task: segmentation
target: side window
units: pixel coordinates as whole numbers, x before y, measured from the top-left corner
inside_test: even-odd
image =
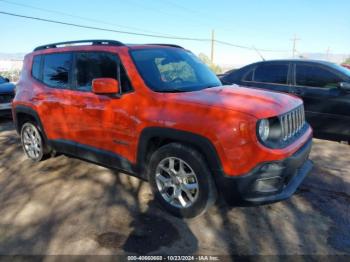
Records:
[[[40,80],[40,70],[41,60],[42,56],[40,55],[36,55],[38,56],[34,56],[32,66],[32,76],[36,79]]]
[[[133,89],[130,81],[127,75],[123,65],[121,63],[120,65],[120,82],[122,93],[126,93],[132,91]]]
[[[49,54],[44,56],[43,80],[43,82],[49,86],[59,88],[68,88],[72,59],[72,55],[69,53],[61,53],[59,54]]]
[[[245,74],[242,80],[245,81],[253,81],[253,75],[254,69],[252,69],[247,73]]]
[[[254,76],[254,80],[252,81],[261,82],[271,83],[282,84],[287,84],[288,66],[287,64],[262,64],[264,65],[259,65],[255,70]]]
[[[300,86],[318,87],[329,88],[336,88],[338,84],[338,83],[342,81],[342,79],[335,74],[328,70],[318,66],[306,65],[296,65],[296,84]]]
[[[92,91],[92,80],[98,78],[113,78],[118,80],[118,70],[119,60],[117,56],[112,54],[101,52],[86,52],[84,53],[78,53],[76,59],[76,78],[77,84],[76,86],[77,90],[86,91]],[[127,85],[125,79],[126,75],[125,71],[121,72],[124,76],[124,82],[120,83],[121,86]]]

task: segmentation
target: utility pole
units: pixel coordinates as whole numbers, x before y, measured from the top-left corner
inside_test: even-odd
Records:
[[[297,51],[296,50],[296,41],[301,40],[300,38],[297,38],[296,34],[294,34],[294,38],[290,40],[293,41],[293,45],[292,54],[293,58],[295,58],[295,55]]]
[[[263,61],[265,61],[265,59],[262,55],[257,48],[256,49],[254,45],[253,48],[255,50],[262,60]]]
[[[212,29],[211,36],[211,62],[213,65],[214,61],[214,47],[215,37],[215,33],[214,29]]]
[[[330,48],[329,46],[326,51],[326,59],[329,60]]]

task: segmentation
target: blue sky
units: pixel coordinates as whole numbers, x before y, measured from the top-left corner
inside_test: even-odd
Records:
[[[299,52],[325,52],[329,46],[331,53],[344,53],[349,54],[350,38],[350,1],[344,0],[322,1],[304,0],[264,1],[252,0],[248,1],[220,0],[213,1],[205,0],[101,0],[97,1],[77,0],[43,1],[37,0],[0,0],[0,10],[3,11],[99,27],[138,32],[165,34],[199,38],[210,38],[211,30],[215,29],[216,39],[231,43],[265,49],[280,50],[285,52],[260,52],[267,58],[279,58],[291,56],[292,43],[291,38],[296,34],[301,40],[297,42],[297,48]],[[76,28],[6,16],[0,14],[0,22],[2,29],[0,45],[0,52],[10,53],[15,52],[29,52],[36,46],[51,42],[81,39],[115,39],[128,43],[166,42],[182,45],[197,54],[202,52],[210,56],[210,43],[178,40],[158,39]],[[253,51],[215,44],[215,62],[222,64],[242,64],[255,60],[259,60],[257,53]],[[16,5],[14,3],[33,6],[43,9],[55,10],[58,14]],[[59,12],[89,18],[87,20],[65,15]]]

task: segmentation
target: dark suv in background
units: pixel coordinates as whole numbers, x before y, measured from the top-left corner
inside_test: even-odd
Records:
[[[300,97],[304,100],[305,110],[307,120],[314,129],[314,136],[323,139],[350,142],[350,70],[346,68],[336,64],[324,61],[302,60],[285,60],[263,61],[248,65],[240,69],[225,74],[220,78],[223,84],[236,84],[249,87],[260,88],[289,93],[293,94]]]
[[[9,79],[8,79],[4,77],[0,76],[0,117],[5,116],[11,116],[11,104],[15,94],[15,85],[12,83],[10,83]]]

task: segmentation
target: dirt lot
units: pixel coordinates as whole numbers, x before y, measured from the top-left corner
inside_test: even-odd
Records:
[[[19,140],[10,121],[0,120],[0,254],[170,254],[214,254],[218,255],[233,254],[350,254],[350,146],[315,139],[311,157],[315,164],[313,172],[305,181],[298,193],[287,201],[266,206],[245,208],[230,208],[223,204],[214,207],[206,214],[198,218],[185,221],[173,217],[162,211],[153,200],[148,184],[141,181],[86,162],[61,156],[36,164],[27,160],[20,146]]]

